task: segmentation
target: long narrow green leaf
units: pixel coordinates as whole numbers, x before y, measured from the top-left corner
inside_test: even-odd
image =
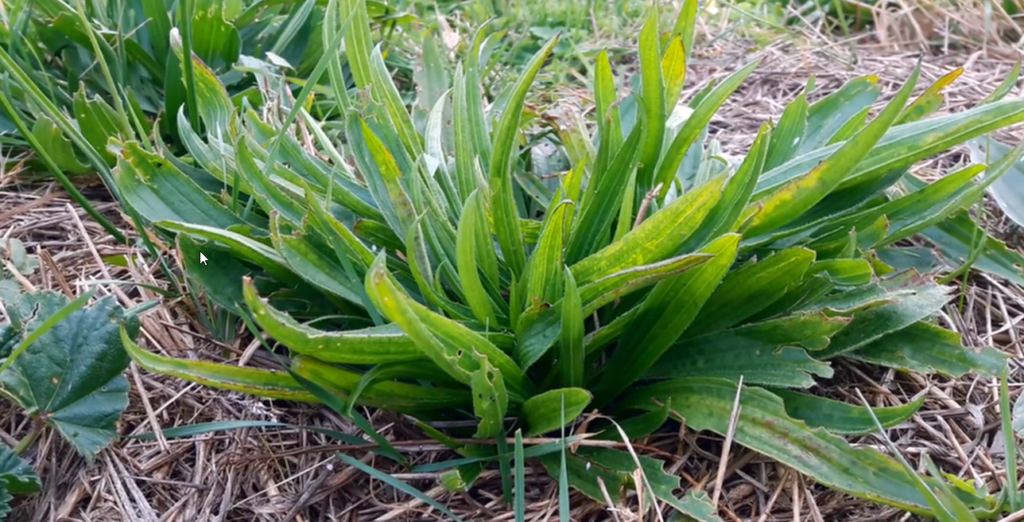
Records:
[[[519,218],[513,192],[512,177],[513,164],[516,156],[514,148],[526,95],[538,72],[558,41],[558,36],[555,36],[534,56],[524,69],[514,87],[500,119],[494,138],[494,145],[490,163],[489,176],[491,191],[490,198],[497,238],[506,262],[516,277],[521,277],[526,266],[526,258]]]
[[[851,447],[846,441],[821,429],[813,429],[788,415],[780,398],[763,389],[746,387],[740,399],[739,419],[734,436],[736,442],[779,461],[824,484],[856,496],[888,504],[917,513],[929,513],[929,505],[898,463],[872,449]],[[662,403],[670,400],[675,414],[685,419],[688,427],[698,430],[710,430],[724,436],[728,431],[737,387],[735,383],[720,379],[694,378],[667,381],[633,391],[621,401],[623,406],[634,406],[649,410],[657,407],[652,400]],[[975,506],[986,503],[985,499],[967,498],[967,502]]]
[[[714,290],[725,276],[735,259],[740,239],[735,233],[719,237],[701,252],[717,256],[698,268],[658,284],[647,297],[629,324],[629,329],[621,338],[615,351],[604,367],[614,372],[614,377],[607,374],[597,382],[592,383],[597,405],[604,405],[626,389],[652,366],[690,325]]]
[[[122,342],[129,355],[139,366],[147,370],[216,388],[241,392],[268,398],[289,400],[303,402],[317,402],[316,398],[285,372],[233,366],[202,361],[184,360],[157,355],[144,350],[134,343],[126,331],[122,326],[121,335]]]
[[[664,260],[676,253],[712,209],[720,196],[725,179],[719,177],[675,200],[646,220],[619,240],[573,265],[572,270],[578,284],[582,286],[620,271]]]
[[[486,231],[485,214],[478,190],[474,190],[466,200],[458,230],[457,243],[457,265],[461,286],[467,302],[477,319],[483,323],[498,326],[498,319],[480,277],[478,260],[481,256],[478,251],[493,248],[490,241],[481,244],[478,240],[481,236],[479,229],[483,229],[483,235],[489,240],[489,235]]]
[[[811,427],[822,427],[833,433],[848,435],[864,435],[874,432],[876,428],[870,412],[864,407],[802,393],[786,390],[772,390],[772,393],[780,397],[783,401],[787,414],[795,419],[804,421]],[[891,428],[911,418],[924,403],[926,397],[922,396],[916,400],[900,406],[871,408],[884,429]]]
[[[582,387],[584,383],[584,374],[585,348],[583,343],[585,331],[581,297],[574,278],[570,270],[566,266],[564,276],[565,290],[561,313],[562,332],[559,356],[559,365],[561,369],[561,382],[564,387]]]
[[[666,114],[665,101],[665,87],[662,76],[661,55],[658,34],[658,10],[652,6],[648,12],[647,18],[641,30],[639,40],[639,53],[642,100],[639,107],[645,114],[645,125],[640,147],[639,160],[641,164],[638,174],[638,186],[641,193],[646,193],[654,187],[656,182],[662,182],[659,176],[655,175],[662,149],[665,129]]]
[[[759,65],[760,61],[754,61],[733,73],[712,89],[702,100],[685,122],[667,148],[666,153],[653,176],[654,183],[650,188],[660,183],[663,187],[658,195],[663,200],[687,152],[714,115],[718,112],[719,108],[728,98]]]
[[[916,68],[912,76],[872,123],[847,142],[842,147],[800,179],[793,181],[766,198],[757,202],[760,212],[752,218],[751,224],[744,232],[745,237],[755,237],[760,234],[772,231],[794,220],[824,198],[837,187],[862,159],[868,156],[902,111],[916,83],[920,70]]]
[[[574,264],[607,245],[610,238],[610,227],[623,203],[627,191],[632,189],[630,182],[636,171],[636,162],[639,152],[639,144],[643,130],[643,119],[636,121],[625,143],[618,147],[614,157],[607,166],[597,165],[584,193],[565,255],[567,263]],[[603,144],[602,149],[613,146]],[[619,125],[616,120],[611,126]]]

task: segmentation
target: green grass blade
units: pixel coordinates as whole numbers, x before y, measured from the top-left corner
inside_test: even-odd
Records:
[[[410,485],[385,473],[365,464],[359,460],[345,454],[339,453],[336,457],[347,465],[355,468],[366,473],[375,479],[394,488],[399,491],[425,503],[442,513],[454,522],[463,522],[463,520],[436,501]]]

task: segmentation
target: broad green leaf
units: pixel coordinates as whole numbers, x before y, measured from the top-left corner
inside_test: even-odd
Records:
[[[117,437],[117,422],[128,403],[128,383],[122,374],[130,362],[122,347],[119,332],[124,313],[112,297],[107,297],[88,307],[76,310],[36,339],[0,375],[0,384],[7,395],[14,398],[23,409],[55,428],[81,454],[92,461],[97,453]],[[24,327],[32,329],[58,310],[39,308],[35,319]],[[132,323],[125,327],[135,335],[138,330],[138,323]],[[63,297],[55,304],[66,305],[69,301]]]
[[[676,38],[670,41],[664,53],[661,63],[662,67],[662,76],[664,84],[665,100],[666,113],[670,113],[676,105],[685,81],[686,65],[686,52],[680,39]]]
[[[559,357],[559,364],[561,371],[561,381],[564,387],[581,387],[584,383],[585,357],[584,338],[585,330],[582,299],[571,270],[565,267],[564,272],[564,281],[565,287],[561,310],[561,333]]]
[[[764,199],[758,200],[760,212],[753,217],[750,225],[744,232],[745,237],[754,237],[774,230],[789,223],[811,208],[839,186],[846,177],[872,150],[897,118],[907,101],[919,75],[919,69],[915,69],[909,80],[875,119],[875,120],[847,142],[833,154],[813,168],[808,174],[788,184]]]
[[[990,103],[997,102],[1001,100],[1010,93],[1012,89],[1016,86],[1020,77],[1021,69],[1021,62],[1019,59],[1008,76],[987,96],[976,105],[981,106]]]
[[[161,228],[185,234],[210,241],[211,247],[229,253],[233,256],[245,261],[253,263],[274,275],[287,281],[299,281],[288,266],[284,258],[279,255],[273,248],[243,233],[241,229],[235,228],[238,232],[221,228],[169,221],[159,221],[154,224]]]
[[[684,251],[695,250],[702,247],[710,240],[724,233],[738,230],[743,224],[740,220],[745,208],[749,202],[758,178],[763,170],[765,158],[772,135],[767,126],[762,126],[760,131],[744,161],[730,178],[719,200],[698,229],[684,245]]]
[[[452,104],[455,164],[456,184],[459,190],[460,197],[464,202],[473,191],[478,189],[480,183],[476,176],[476,156],[475,145],[471,128],[472,123],[469,113],[468,93],[467,78],[462,72],[461,64],[456,67],[452,95]]]
[[[377,246],[389,250],[396,251],[400,251],[404,248],[404,244],[401,239],[389,225],[381,222],[368,219],[356,220],[353,229],[356,236]]]
[[[950,268],[955,268],[971,257],[971,247],[981,234],[978,226],[966,211],[961,211],[945,221],[923,231],[921,235],[936,246]],[[1005,243],[989,236],[985,241],[985,246],[977,260],[973,264],[974,268],[1006,279],[1018,285],[1024,285],[1024,257],[1017,252],[1008,248]]]
[[[90,99],[83,85],[76,93],[73,106],[75,121],[83,136],[102,158],[106,160],[108,165],[115,166],[116,159],[107,148],[108,138],[118,137],[121,132],[121,128],[116,111],[99,96]]]
[[[473,349],[487,357],[489,362],[502,373],[511,401],[518,402],[524,400],[531,385],[523,372],[510,357],[482,336],[463,326],[433,312],[409,298],[393,279],[384,264],[386,259],[381,253],[367,274],[366,289],[375,305],[385,317],[399,325],[424,353],[430,359],[457,381],[469,384],[473,372],[479,369],[479,365],[468,350]]]
[[[851,139],[856,133],[864,128],[868,117],[872,110],[872,107],[865,107],[844,123],[829,140],[828,144],[832,144],[842,142]]]
[[[809,107],[806,131],[799,143],[799,155],[814,151],[828,144],[837,133],[851,120],[856,118],[863,110],[872,106],[882,92],[877,76],[865,76],[849,81],[837,91],[826,96]]]
[[[563,200],[557,204],[555,209],[545,217],[545,224],[538,243],[528,261],[526,272],[526,305],[528,309],[534,307],[555,302],[563,295],[563,252],[564,238],[571,225],[570,209],[574,206],[571,200]]]
[[[522,405],[520,415],[527,428],[526,436],[531,437],[557,430],[566,423],[572,423],[590,403],[592,396],[587,390],[580,388],[563,388],[547,391],[529,398]]]
[[[313,191],[306,186],[306,207],[307,213],[306,217],[319,233],[323,235],[339,256],[339,261],[343,262],[342,254],[353,263],[354,270],[362,277],[374,259],[372,251],[356,237],[354,233],[327,211],[320,201],[316,199]]]
[[[646,374],[646,378],[718,377],[736,381],[742,377],[745,383],[780,387],[809,388],[815,384],[814,375],[831,379],[833,371],[829,364],[814,359],[803,349],[768,340],[763,340],[740,329],[739,331],[724,331],[685,340],[673,345]]]
[[[686,331],[688,336],[695,336],[722,330],[740,323],[766,308],[782,297],[789,288],[803,280],[805,272],[812,266],[816,255],[813,251],[798,247],[779,251],[759,262],[747,264],[740,268],[729,273],[700,310],[691,328]]]
[[[597,125],[601,141],[602,152],[614,150],[618,150],[622,142],[622,129],[618,106],[614,105],[618,98],[615,81],[607,51],[603,49],[598,56],[595,66],[594,93]],[[602,164],[598,162],[597,166],[599,170]]]
[[[169,56],[169,37],[171,29],[171,22],[166,3],[162,0],[140,0],[142,11],[148,22],[146,26],[149,45],[153,52],[153,58],[160,64],[166,64]]]
[[[658,182],[666,182],[656,175],[664,139],[666,116],[665,95],[658,30],[658,10],[653,6],[648,9],[646,20],[639,34],[640,90],[639,108],[645,115],[641,117],[645,123],[643,130],[638,160],[640,164],[637,177],[638,190],[646,195]]]
[[[246,180],[251,194],[267,213],[275,212],[283,218],[296,225],[302,223],[305,212],[300,197],[289,196],[270,176],[265,174],[265,165],[258,165],[244,139],[238,142],[235,148],[237,168]]]
[[[691,254],[648,265],[624,270],[598,280],[579,289],[583,318],[593,314],[601,307],[618,299],[699,266],[715,257],[707,254]],[[523,367],[529,367],[540,359],[557,340],[563,328],[561,320],[563,301],[559,301],[543,311],[535,321],[525,328],[516,346],[516,358]]]
[[[191,22],[192,30],[192,49],[200,58],[216,68],[229,67],[234,64],[238,57],[242,43],[238,29],[227,20],[231,15],[230,8],[231,2],[226,3],[215,0],[193,0],[193,17]]]
[[[222,252],[211,259],[207,259],[207,263],[201,263],[202,245],[207,241],[197,240],[187,234],[180,234],[175,238],[179,250],[180,260],[185,276],[190,280],[194,288],[201,289],[210,300],[225,309],[239,315],[242,313],[242,303],[244,299],[240,283],[244,277],[251,277],[255,270],[244,265],[230,253]]]
[[[677,253],[684,242],[697,229],[720,197],[725,178],[719,177],[675,200],[646,220],[619,240],[573,265],[572,270],[577,282],[581,287],[607,276],[623,270],[664,260]]]
[[[186,79],[186,89],[194,89],[197,112],[206,126],[207,132],[219,140],[229,141],[233,137],[232,126],[234,119],[234,106],[224,86],[210,67],[199,56],[193,55],[191,59],[194,82],[190,84]],[[172,29],[170,41],[172,51],[176,54],[180,63],[184,63],[186,59],[183,47],[182,37],[176,28]],[[194,53],[199,54],[200,50],[193,48]],[[198,19],[191,23],[200,23]],[[177,108],[169,107],[177,112]]]
[[[422,52],[419,65],[414,71],[414,77],[419,88],[419,95],[417,99],[417,107],[424,113],[429,113],[444,96],[449,87],[450,77],[450,72],[447,67],[447,61],[439,48],[439,41],[434,32],[425,31],[422,36],[421,46]]]
[[[512,90],[495,132],[488,176],[491,191],[490,198],[490,205],[499,244],[505,260],[514,276],[521,277],[526,266],[526,258],[519,218],[514,198],[512,182],[515,157],[519,156],[514,150],[526,94],[544,62],[553,49],[558,40],[556,35],[538,52],[524,68]]]
[[[831,337],[843,329],[851,322],[851,318],[819,312],[797,313],[754,323],[745,324],[728,330],[728,334],[741,336],[776,345],[785,345],[798,346],[811,350],[821,350],[827,346]]]
[[[817,355],[824,359],[832,358],[863,347],[887,334],[901,330],[919,321],[933,316],[948,302],[950,289],[929,281],[915,279],[907,279],[898,286],[894,285],[886,289],[885,304],[864,309],[854,313],[852,322],[845,328],[834,336],[829,346]]]
[[[145,351],[133,342],[123,327],[121,333],[122,341],[129,356],[141,367],[146,370],[215,388],[241,392],[266,398],[315,403],[317,399],[286,373],[281,371],[260,369],[201,361],[186,360],[159,355]]]
[[[245,223],[207,194],[189,178],[170,163],[156,155],[143,151],[136,142],[128,142],[122,147],[117,166],[113,173],[125,203],[135,209],[143,218],[152,223],[163,221],[175,221],[183,223],[213,227],[223,229]]]
[[[928,513],[929,505],[899,463],[870,448],[852,448],[846,441],[819,428],[815,429],[787,415],[782,399],[766,390],[754,387],[745,387],[740,397],[739,421],[733,438],[736,442],[776,460],[826,485],[853,495],[918,513]],[[631,391],[621,402],[621,407],[656,408],[653,401],[664,402],[670,400],[676,416],[686,419],[687,427],[696,430],[709,430],[724,436],[728,431],[738,385],[727,380],[710,378],[692,378],[667,381]],[[977,505],[985,502],[976,498],[969,501]]]
[[[647,265],[625,269],[597,280],[580,288],[580,293],[584,316],[595,312],[599,308],[631,293],[657,283],[665,279],[697,267],[714,258],[712,254],[696,253],[676,257]]]
[[[909,371],[914,371],[927,374],[936,372],[954,377],[958,377],[970,372],[974,372],[990,376],[998,376],[1004,367],[1007,355],[991,347],[976,348],[963,346],[959,335],[935,325],[925,322],[917,322],[905,328],[892,332],[861,348],[847,354],[846,357],[878,365]]]
[[[467,303],[479,322],[497,327],[499,323],[490,299],[480,276],[481,259],[486,255],[482,252],[486,249],[493,249],[493,243],[486,225],[486,216],[479,190],[473,190],[466,199],[458,229],[456,246],[457,266],[461,287]]]
[[[351,18],[344,36],[345,48],[345,55],[348,61],[348,68],[358,90],[363,90],[369,87],[373,89],[372,84],[373,80],[370,63],[372,47],[369,16],[367,10],[366,2],[359,0],[340,0],[341,13]]]
[[[50,157],[61,171],[70,174],[82,174],[89,171],[89,167],[79,161],[72,143],[63,135],[55,123],[46,116],[39,116],[32,127],[32,133],[45,154]]]
[[[984,192],[1009,173],[1018,175],[1020,171],[1014,168],[1024,152],[1024,145],[1019,145],[997,159],[995,157],[985,168],[985,176],[978,182],[955,190],[946,200],[927,209],[919,211],[917,215],[901,216],[898,223],[894,215],[889,218],[894,224],[883,242],[890,243],[905,238],[922,231],[948,217],[956,211],[974,204],[982,199]],[[913,177],[907,175],[904,179],[916,190],[911,196],[947,180],[945,178],[927,186]],[[966,171],[972,171],[969,166]]]
[[[987,193],[994,199],[1004,213],[1018,225],[1024,225],[1024,166],[1019,162],[1015,161],[1005,174],[992,182]],[[989,137],[976,139],[967,143],[972,161],[976,163],[993,163],[1002,159],[1012,152],[1011,148]]]
[[[917,121],[931,114],[940,107],[945,98],[942,91],[958,78],[964,72],[964,68],[958,68],[940,78],[930,86],[916,99],[911,104],[906,107],[896,123],[898,125]]]
[[[808,92],[805,90],[792,102],[785,107],[776,127],[772,132],[771,139],[763,169],[769,171],[792,159],[799,149],[800,140],[804,138],[807,124],[808,107],[807,96]]]
[[[14,495],[20,495],[36,493],[41,489],[40,479],[30,465],[5,445],[0,445],[0,480],[3,484],[3,490]]]
[[[406,244],[405,256],[414,279],[425,301],[433,307],[442,310],[454,319],[467,320],[473,319],[474,315],[471,309],[462,304],[449,299],[441,286],[440,270],[436,274],[432,269],[426,243],[424,242],[422,218],[410,229]],[[376,312],[371,302],[367,308]],[[483,324],[493,324],[488,320]]]
[[[392,79],[392,74],[388,72],[378,44],[373,50],[370,56],[370,72],[373,88],[376,94],[380,96],[391,118],[391,123],[395,128],[408,154],[414,158],[418,157],[423,154],[422,136],[417,132],[409,112],[399,92]]]
[[[823,274],[839,286],[856,286],[870,283],[875,275],[869,260],[863,259],[831,259],[818,261],[813,264],[808,272],[809,275]]]
[[[702,252],[717,256],[696,269],[658,284],[641,304],[638,313],[630,321],[628,330],[618,342],[618,348],[607,362],[604,368],[614,372],[614,377],[607,373],[592,384],[598,406],[605,404],[627,388],[651,368],[690,325],[700,310],[722,280],[735,260],[740,236],[733,233],[721,237],[708,245]]]
[[[712,499],[703,491],[699,491],[695,489],[690,489],[682,498],[667,502],[681,514],[689,517],[696,522],[723,522],[723,519],[718,516],[718,508],[712,504]],[[664,502],[665,498],[659,497]],[[688,0],[688,2],[694,2],[694,0]],[[686,520],[684,517],[679,520]]]
[[[393,214],[385,212],[388,223],[400,236],[406,232],[415,219],[415,211],[408,194],[402,184],[403,174],[392,153],[364,120],[360,120],[361,137],[368,156],[357,154],[356,158],[365,157],[361,166],[365,176],[370,180],[369,185],[370,189],[377,201],[390,201],[389,209],[393,209]]]
[[[472,390],[474,415],[480,420],[474,437],[486,439],[504,437],[504,419],[508,404],[508,396],[501,373],[490,364],[486,357],[475,353],[479,367],[471,376],[470,383]]]
[[[695,28],[698,12],[698,0],[684,0],[682,4],[670,37],[679,37],[686,53],[688,59],[693,48]]]
[[[847,435],[865,435],[876,431],[876,426],[870,412],[863,406],[852,405],[844,402],[788,390],[771,390],[783,400],[785,409],[788,415],[795,419],[805,421],[809,427],[821,427],[833,433]],[[923,396],[918,399],[903,405],[891,407],[873,407],[872,411],[884,429],[891,428],[911,418],[923,404],[926,398]]]
[[[485,72],[481,67],[486,67],[486,61],[483,48],[486,43],[485,38],[488,22],[484,22],[477,30],[473,37],[465,63],[467,88],[466,95],[467,110],[466,114],[469,120],[469,134],[474,144],[473,151],[479,158],[480,163],[484,165],[490,165],[492,160],[492,143],[491,122],[486,119],[484,113],[484,94],[483,83]],[[496,40],[502,32],[490,36],[487,40]],[[523,70],[529,70],[531,66],[527,65]]]

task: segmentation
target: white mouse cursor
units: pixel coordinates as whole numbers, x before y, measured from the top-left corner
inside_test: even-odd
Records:
[[[208,260],[207,258],[204,254],[200,252],[200,263],[206,265]]]

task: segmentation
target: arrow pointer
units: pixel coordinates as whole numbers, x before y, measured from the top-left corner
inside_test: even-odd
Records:
[[[208,260],[207,258],[204,254],[200,252],[200,263],[206,265]]]

